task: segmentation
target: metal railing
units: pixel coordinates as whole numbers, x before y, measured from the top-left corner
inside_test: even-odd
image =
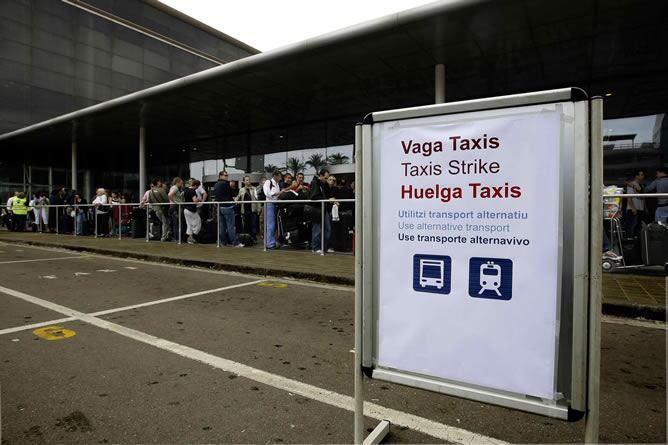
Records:
[[[82,236],[78,219],[80,215],[88,221],[93,218],[94,230],[92,234],[95,238],[107,235],[106,233],[98,233],[98,221],[99,217],[108,218],[112,231],[116,227],[119,241],[123,236],[123,228],[126,218],[137,220],[132,216],[134,212],[124,212],[123,208],[135,209],[140,208],[145,209],[145,242],[151,241],[150,226],[151,222],[150,211],[156,212],[158,208],[163,207],[170,209],[176,208],[178,223],[177,243],[182,244],[184,210],[184,206],[191,206],[215,208],[216,232],[216,246],[221,247],[221,208],[249,205],[260,205],[263,218],[263,251],[273,250],[274,246],[267,246],[269,231],[267,216],[267,208],[271,205],[283,208],[296,205],[315,207],[320,206],[320,246],[311,246],[312,251],[318,249],[321,256],[326,254],[328,241],[326,228],[327,224],[331,224],[331,214],[327,211],[327,207],[348,203],[354,203],[356,199],[331,199],[325,200],[302,200],[232,201],[176,202],[150,203],[152,202],[93,204],[50,204],[30,206],[26,206],[29,212],[39,209],[41,214],[39,219],[38,232],[42,232],[50,227],[48,223],[51,216],[55,216],[55,235],[61,235],[61,219],[73,223],[72,231],[73,237]],[[161,223],[171,224],[170,215],[163,210],[165,219],[158,218]],[[302,223],[314,223],[313,219],[304,215]],[[256,229],[259,229],[259,213],[253,211],[257,216]],[[308,234],[308,241],[311,241],[312,229]],[[45,219],[42,214],[43,208],[47,210]],[[51,215],[49,209],[55,209],[55,215]],[[275,219],[277,216],[276,209],[272,211]],[[271,224],[277,229],[277,224]],[[236,240],[229,240],[232,244]]]

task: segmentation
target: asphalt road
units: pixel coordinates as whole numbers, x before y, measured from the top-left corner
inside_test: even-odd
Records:
[[[0,303],[0,372],[2,420],[2,444],[46,442],[91,443],[340,443],[352,440],[352,413],[349,409],[353,388],[353,296],[351,289],[233,274],[14,245],[0,244]],[[664,325],[608,320],[602,326],[601,442],[666,443],[666,333]],[[375,403],[406,426],[394,426],[385,442],[471,442],[493,438],[511,442],[553,443],[583,441],[584,422],[566,422],[368,379],[365,400]],[[429,419],[428,434],[416,429]],[[59,327],[43,333],[37,330],[54,324]],[[367,417],[367,427],[372,428],[379,421]],[[41,326],[25,326],[61,319]]]

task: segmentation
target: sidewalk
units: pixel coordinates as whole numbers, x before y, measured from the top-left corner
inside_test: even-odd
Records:
[[[142,239],[75,237],[68,235],[42,234],[29,232],[16,233],[1,231],[0,241],[30,244],[40,246],[64,248],[87,252],[157,261],[246,273],[304,279],[336,284],[354,285],[354,256],[347,254],[330,254],[323,256],[306,251],[288,250],[278,250],[263,252],[261,247],[247,248],[217,248],[215,244],[198,245],[152,242],[146,242]],[[666,321],[666,277],[639,272],[603,273],[603,313],[628,317],[639,317]]]

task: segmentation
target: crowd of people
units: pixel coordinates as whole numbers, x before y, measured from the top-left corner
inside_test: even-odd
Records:
[[[322,168],[309,184],[302,172],[294,175],[275,170],[270,178],[260,177],[259,183],[253,184],[249,175],[244,176],[240,184],[230,179],[227,170],[220,171],[217,183],[208,192],[199,180],[176,177],[168,182],[155,177],[137,205],[123,205],[133,203],[131,195],[99,188],[89,201],[79,192],[58,188],[50,194],[44,191],[36,192],[28,199],[23,191],[12,193],[3,209],[2,223],[11,231],[55,232],[104,237],[125,234],[138,238],[146,236],[163,242],[182,241],[192,244],[219,241],[221,245],[243,247],[257,243],[259,238],[264,238],[266,249],[275,249],[286,246],[312,250],[316,253],[352,250],[353,217],[354,203],[346,200],[355,198],[352,185],[338,179]],[[311,201],[306,203],[289,203],[296,200]],[[213,207],[208,202],[219,203]]]

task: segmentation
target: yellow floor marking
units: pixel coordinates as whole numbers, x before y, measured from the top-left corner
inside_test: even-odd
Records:
[[[259,286],[265,287],[280,288],[287,288],[289,284],[277,282],[262,282],[257,284]]]
[[[76,335],[75,331],[63,328],[59,326],[47,326],[47,327],[35,329],[32,333],[39,337],[46,340],[62,340]]]

